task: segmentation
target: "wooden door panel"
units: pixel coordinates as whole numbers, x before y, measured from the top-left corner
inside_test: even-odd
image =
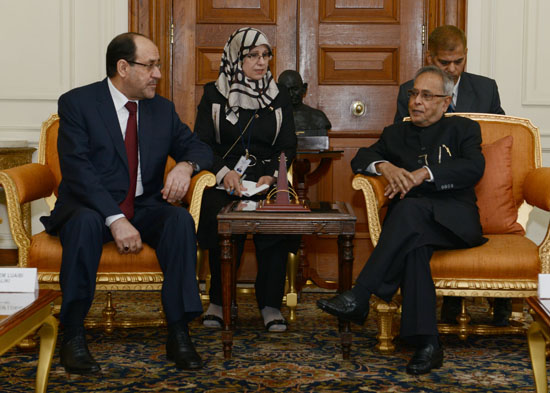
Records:
[[[399,19],[399,0],[320,0],[320,22],[353,23],[363,23],[367,19],[372,23],[398,23]]]
[[[276,23],[276,0],[197,0],[197,23],[233,23],[246,24],[251,22],[263,24]]]

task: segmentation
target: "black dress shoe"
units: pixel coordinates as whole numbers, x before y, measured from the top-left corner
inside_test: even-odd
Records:
[[[436,350],[432,344],[428,344],[417,349],[413,355],[406,368],[406,371],[408,374],[417,375],[429,373],[432,369],[441,367],[443,362],[443,350],[440,345]]]
[[[494,298],[494,310],[492,324],[493,326],[502,327],[509,326],[509,320],[511,316],[512,307],[511,303],[511,299],[507,298]]]
[[[441,308],[441,319],[440,317],[441,322],[448,324],[457,324],[457,318],[461,311],[461,307],[462,297],[458,297],[444,296],[443,301]]]
[[[347,291],[330,299],[321,299],[317,301],[317,306],[324,311],[341,319],[352,322],[359,325],[363,325],[369,313],[369,304],[368,299],[360,302],[352,291]]]
[[[187,331],[182,328],[171,329],[168,336],[166,347],[168,359],[175,362],[177,368],[182,369],[193,370],[202,368],[202,361],[199,355],[196,351],[189,335]]]
[[[88,349],[85,337],[84,335],[77,335],[61,345],[60,353],[61,363],[68,373],[79,374],[83,374],[81,375],[98,373],[100,371],[100,367],[96,361],[92,357]]]

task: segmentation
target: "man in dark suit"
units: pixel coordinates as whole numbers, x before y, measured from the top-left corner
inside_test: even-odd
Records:
[[[467,40],[465,34],[460,28],[450,25],[444,25],[433,30],[428,39],[428,51],[426,55],[427,63],[436,66],[451,76],[454,81],[453,95],[448,111],[453,112],[467,112],[482,113],[505,114],[501,106],[497,83],[492,79],[478,75],[464,72],[467,58]],[[494,298],[493,326],[508,326],[511,313],[511,300],[504,298]],[[446,323],[457,324],[456,318],[461,309],[461,298],[444,296],[441,312],[441,320]],[[394,122],[401,122],[404,117],[409,116],[407,91],[412,88],[414,81],[410,80],[400,86],[397,101],[397,110],[395,115]]]
[[[449,110],[455,112],[467,112],[505,114],[501,104],[497,85],[494,80],[483,76],[464,72],[467,58],[467,42],[464,32],[456,26],[444,25],[433,30],[428,39],[428,51],[426,55],[427,64],[436,66],[451,76],[454,81],[453,95]],[[397,110],[395,115],[394,122],[401,122],[404,117],[409,116],[407,91],[413,87],[413,81],[409,80],[400,86],[397,101]]]
[[[108,46],[106,58],[107,76],[105,80],[72,90],[60,97],[58,105],[60,119],[58,150],[62,176],[57,202],[50,216],[41,218],[48,233],[59,236],[63,249],[60,283],[63,296],[60,315],[64,335],[60,351],[61,363],[69,373],[86,374],[99,372],[100,368],[89,352],[85,338],[84,319],[93,301],[98,266],[104,242],[114,241],[120,254],[138,254],[142,249],[142,241],[154,247],[164,275],[162,301],[168,324],[167,356],[180,368],[195,369],[203,366],[190,338],[187,323],[203,312],[195,276],[196,244],[193,220],[187,210],[169,204],[182,199],[188,189],[193,172],[211,166],[212,152],[179,118],[172,103],[155,94],[157,82],[161,78],[158,48],[147,37],[133,33],[125,33],[114,38]],[[173,157],[177,163],[162,184],[167,156]]]
[[[317,304],[323,310],[340,318],[362,325],[369,312],[369,300],[371,293],[389,302],[400,286],[403,298],[400,335],[418,346],[406,369],[409,374],[423,374],[442,366],[443,351],[439,340],[436,319],[436,295],[430,268],[430,260],[434,249],[452,249],[478,246],[486,241],[482,235],[474,187],[483,174],[485,163],[481,150],[481,133],[479,125],[472,120],[456,116],[444,117],[451,98],[453,83],[449,76],[435,66],[427,66],[418,71],[409,94],[409,109],[412,121],[397,123],[385,128],[379,140],[369,148],[361,148],[351,163],[353,172],[384,176],[389,181],[384,193],[392,200],[387,213],[379,241],[358,277],[354,288],[328,300],[319,300]]]

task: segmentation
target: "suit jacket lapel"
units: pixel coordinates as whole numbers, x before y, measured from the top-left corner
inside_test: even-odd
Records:
[[[462,72],[461,78],[458,91],[457,102],[455,112],[471,112],[473,107],[473,100],[475,96],[468,73]]]
[[[99,90],[97,103],[98,107],[98,111],[112,139],[116,150],[128,169],[127,154],[123,139],[119,121],[115,109],[113,101],[111,97],[106,79],[104,79]]]
[[[153,125],[153,117],[148,100],[141,100],[139,103],[138,132],[138,137],[140,160],[141,175],[143,180],[144,179],[148,167],[147,162],[150,156],[151,150],[147,146],[151,146],[151,142]]]

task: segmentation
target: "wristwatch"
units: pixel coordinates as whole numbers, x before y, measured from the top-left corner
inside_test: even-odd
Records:
[[[186,161],[192,168],[194,172],[198,172],[200,169],[199,165],[196,163],[192,161]]]

